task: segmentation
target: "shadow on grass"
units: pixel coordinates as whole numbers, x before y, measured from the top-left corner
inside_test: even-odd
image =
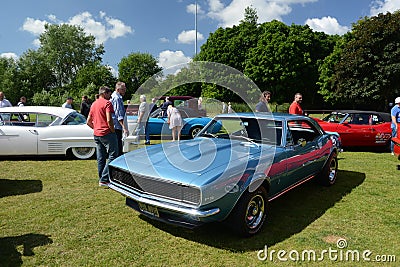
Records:
[[[31,234],[19,235],[21,236],[6,237],[0,238],[0,260],[1,266],[21,266],[23,262],[21,256],[34,256],[33,248],[50,244],[53,242],[48,236],[40,234],[36,234],[30,233]],[[22,255],[18,250],[18,246],[22,246]]]
[[[330,187],[321,186],[313,181],[308,182],[298,187],[270,203],[269,212],[266,223],[260,233],[250,238],[242,238],[237,236],[228,229],[224,223],[217,223],[207,224],[194,230],[173,226],[149,219],[141,214],[140,217],[156,227],[173,235],[211,246],[236,252],[247,251],[251,251],[263,249],[266,244],[269,247],[286,239],[295,234],[300,232],[313,222],[324,214],[328,209],[332,207],[345,196],[362,183],[365,179],[365,173],[346,171],[338,171],[338,175],[336,184]]]
[[[21,195],[33,193],[37,192],[41,192],[43,188],[42,181],[38,180],[16,180],[0,179],[0,198],[8,196]]]

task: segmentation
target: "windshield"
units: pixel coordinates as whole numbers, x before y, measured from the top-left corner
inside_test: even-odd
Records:
[[[281,146],[282,128],[282,122],[268,119],[244,118],[239,117],[223,118],[219,118],[217,117],[200,132],[198,136],[213,138],[233,139],[258,143]]]
[[[324,118],[323,121],[334,123],[338,123],[342,122],[342,121],[346,116],[347,114],[345,113],[335,112],[333,113],[332,113]]]
[[[63,125],[76,125],[85,124],[86,122],[86,118],[81,114],[77,112],[72,112],[65,118],[62,124]]]

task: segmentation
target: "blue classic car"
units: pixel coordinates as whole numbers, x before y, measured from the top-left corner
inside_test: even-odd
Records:
[[[184,124],[181,133],[182,136],[186,136],[190,138],[194,138],[194,137],[205,125],[211,121],[211,118],[207,117],[190,117],[185,110],[179,109],[180,112],[183,119]],[[149,116],[148,124],[148,128],[151,135],[167,135],[167,136],[171,135],[171,131],[167,122],[168,118],[160,115],[161,111],[160,108],[155,111]],[[127,116],[128,126],[130,132],[134,134],[136,127],[137,116]]]
[[[335,183],[338,165],[337,157],[336,136],[327,133],[311,118],[286,114],[239,113],[217,115],[194,139],[177,142],[168,142],[132,151],[114,160],[110,165],[110,188],[126,196],[126,205],[151,218],[186,227],[195,227],[211,221],[226,221],[233,230],[243,236],[250,236],[259,232],[265,222],[268,208],[268,202],[310,179],[315,178],[322,184],[328,186]]]

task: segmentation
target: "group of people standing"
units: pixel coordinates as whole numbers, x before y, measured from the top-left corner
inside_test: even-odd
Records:
[[[161,112],[161,117],[167,117],[167,122],[172,132],[172,141],[180,140],[181,132],[183,125],[183,121],[180,113],[178,109],[173,105],[172,101],[170,101],[169,97],[166,97],[163,104],[160,106]],[[150,114],[158,108],[156,104],[157,99],[153,98],[151,104],[147,104],[145,95],[140,95],[140,102],[138,113],[137,126],[137,135],[139,136],[144,133],[146,138],[145,145],[150,145],[150,140],[149,133],[147,125],[147,120]]]
[[[0,91],[0,108],[7,107],[11,107],[12,105],[10,101],[5,98],[5,96],[4,92]],[[27,100],[25,96],[22,96],[17,104],[17,106],[25,106]]]
[[[99,88],[99,97],[90,107],[87,119],[87,125],[94,130],[94,138],[96,145],[96,151],[98,168],[99,184],[101,186],[108,186],[109,182],[108,163],[123,154],[123,137],[129,135],[125,110],[123,102],[123,97],[126,92],[126,87],[124,82],[116,82],[114,93],[109,87],[103,86]]]
[[[271,110],[269,106],[269,102],[271,98],[271,92],[269,91],[263,91],[261,95],[258,102],[255,107],[255,111],[258,112],[271,112]],[[304,115],[304,112],[301,106],[302,100],[302,94],[298,93],[296,93],[294,97],[294,101],[291,104],[289,108],[289,114],[302,115]]]

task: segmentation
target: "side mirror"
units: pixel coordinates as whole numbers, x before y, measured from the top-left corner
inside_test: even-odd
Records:
[[[305,146],[307,142],[304,138],[300,138],[297,142],[297,144],[301,146],[302,147],[304,147]]]

